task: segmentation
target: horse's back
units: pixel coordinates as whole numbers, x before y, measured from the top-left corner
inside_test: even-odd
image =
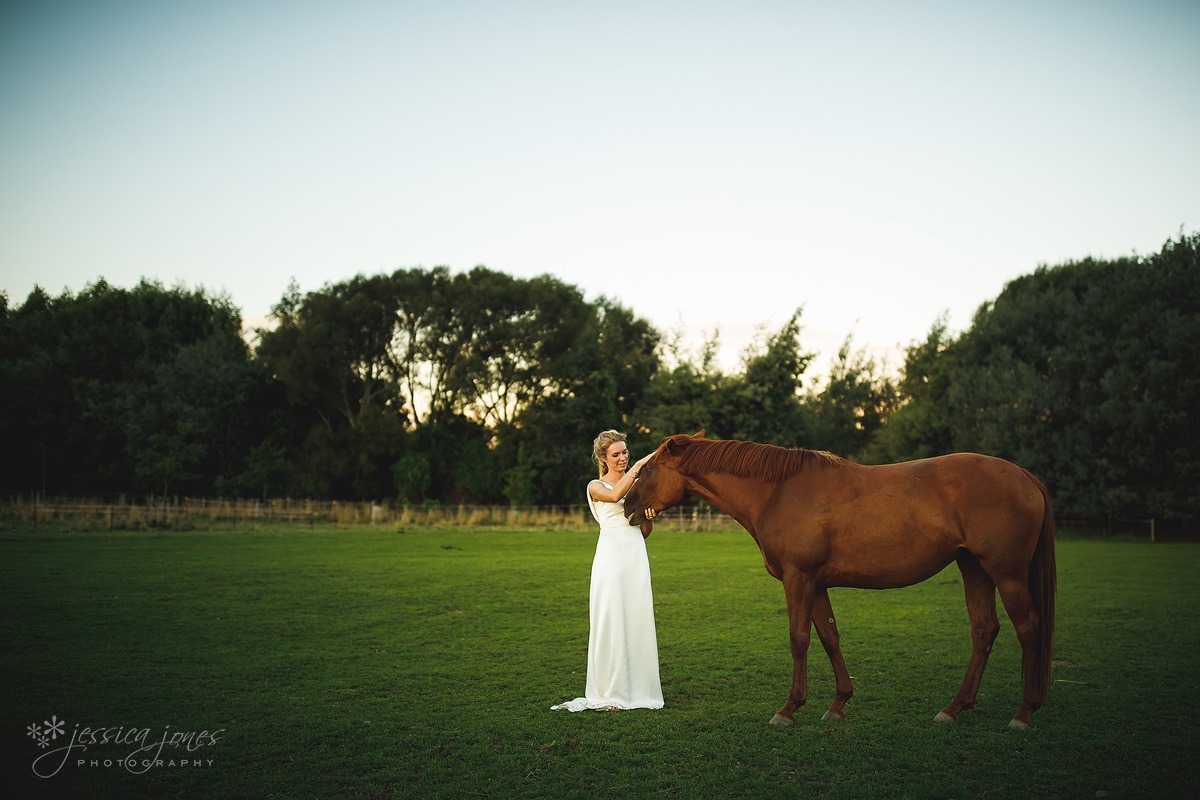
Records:
[[[821,570],[834,584],[880,588],[918,582],[938,572],[964,549],[1003,572],[1028,561],[1040,530],[1045,501],[1039,487],[1022,468],[1002,459],[974,453],[954,454],[876,467],[847,463],[840,469],[808,474],[780,499],[780,511],[807,531],[782,546],[800,562],[824,562]]]

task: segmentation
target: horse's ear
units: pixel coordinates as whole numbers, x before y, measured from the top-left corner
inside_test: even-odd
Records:
[[[679,450],[680,446],[684,444],[691,438],[699,439],[703,439],[706,430],[702,429],[692,437],[682,434],[677,434],[666,438],[663,442],[663,447],[667,453],[674,454]]]

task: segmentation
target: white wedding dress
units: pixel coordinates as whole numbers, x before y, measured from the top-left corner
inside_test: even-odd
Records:
[[[660,678],[650,574],[645,541],[639,529],[628,524],[625,518],[623,500],[613,503],[594,501],[588,491],[589,507],[601,528],[591,571],[590,603],[590,626],[585,696],[551,707],[571,711],[644,708],[657,709],[664,706]]]

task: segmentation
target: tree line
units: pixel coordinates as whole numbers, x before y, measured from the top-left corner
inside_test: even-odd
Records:
[[[776,330],[765,331],[732,371],[717,364],[718,331],[693,351],[609,297],[588,301],[578,288],[547,275],[524,280],[482,267],[457,275],[443,267],[359,276],[302,294],[293,282],[272,310],[272,325],[245,336],[239,311],[227,297],[144,280],[129,290],[99,280],[80,291],[51,296],[38,287],[15,308],[0,294],[0,432],[3,491],[81,494],[121,491],[254,497],[305,496],[333,499],[396,499],[412,503],[577,504],[592,473],[589,444],[597,431],[613,426],[630,432],[632,451],[647,452],[665,435],[705,428],[709,435],[828,450],[863,462],[882,463],[966,449],[1000,455],[1030,468],[1052,487],[1058,507],[1077,514],[1199,519],[1200,442],[1192,413],[1200,406],[1200,234],[1181,234],[1153,255],[1047,265],[1008,284],[997,298],[981,305],[968,328],[956,334],[939,318],[924,340],[911,343],[897,375],[847,338],[822,377],[809,374],[815,355],[803,347],[800,310]]]

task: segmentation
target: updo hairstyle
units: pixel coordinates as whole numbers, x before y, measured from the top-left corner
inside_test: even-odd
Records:
[[[601,432],[595,439],[593,445],[593,460],[598,466],[599,472],[598,477],[603,477],[606,471],[605,464],[605,458],[607,450],[613,443],[626,441],[626,434],[612,429]]]

